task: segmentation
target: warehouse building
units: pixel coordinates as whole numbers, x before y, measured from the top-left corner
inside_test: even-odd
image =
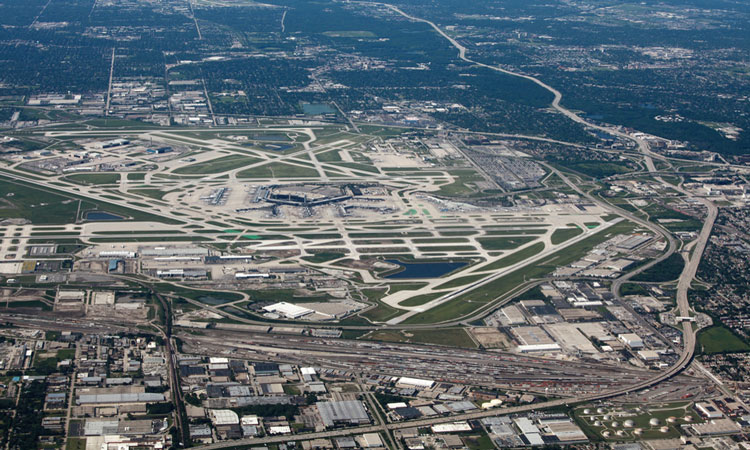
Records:
[[[421,379],[406,377],[402,377],[397,380],[396,385],[398,387],[405,387],[423,389],[428,389],[432,387],[435,383],[433,380]]]
[[[357,425],[370,423],[370,418],[362,402],[360,401],[333,401],[329,402],[317,402],[316,406],[322,420],[327,429],[340,425]]]
[[[280,302],[265,307],[262,309],[270,313],[274,313],[286,317],[290,319],[295,319],[311,314],[315,312],[314,310],[289,303],[285,302]]]
[[[165,396],[160,393],[147,393],[142,393],[96,394],[83,394],[79,395],[76,401],[78,405],[93,404],[111,404],[134,403],[149,403],[165,401]]]
[[[618,335],[618,339],[632,349],[640,349],[644,347],[643,341],[637,334],[633,333],[627,333]]]

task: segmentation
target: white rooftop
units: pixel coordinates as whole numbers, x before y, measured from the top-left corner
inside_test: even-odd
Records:
[[[408,385],[417,387],[428,388],[432,387],[434,384],[434,380],[421,379],[406,377],[402,377],[398,379],[397,384]]]
[[[239,424],[239,417],[234,411],[226,409],[223,410],[217,409],[213,410],[210,410],[211,419],[214,425],[230,425]]]
[[[277,313],[285,316],[289,318],[296,318],[304,316],[315,312],[314,310],[297,305],[285,302],[280,302],[264,307],[263,309],[268,312]]]

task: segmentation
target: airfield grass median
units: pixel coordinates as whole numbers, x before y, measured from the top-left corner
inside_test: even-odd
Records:
[[[369,320],[373,322],[384,322],[389,320],[399,315],[404,313],[404,310],[397,309],[390,306],[384,303],[379,302],[376,307],[359,314],[359,316]]]
[[[427,294],[420,295],[413,297],[409,298],[399,303],[399,306],[408,307],[419,306],[429,302],[445,294],[439,293],[429,293]]]
[[[150,221],[172,224],[180,224],[181,222],[134,209],[123,207],[99,200],[93,200],[74,194],[70,194],[45,186],[33,186],[27,182],[7,179],[0,172],[0,192],[10,193],[14,194],[3,198],[9,202],[6,207],[0,208],[0,219],[9,218],[21,218],[26,219],[37,225],[64,224],[74,223],[78,220],[77,213],[82,214],[91,210],[105,211],[113,214],[132,218],[125,220]]]
[[[219,173],[239,168],[262,161],[261,159],[246,156],[236,155],[231,155],[181,167],[174,170],[173,173],[178,174],[210,174]]]
[[[64,177],[64,179],[77,184],[86,185],[98,185],[119,183],[120,179],[120,173],[81,173],[79,174],[74,174]]]
[[[575,237],[583,233],[582,229],[576,226],[576,227],[563,228],[559,228],[554,231],[550,238],[552,244],[557,245]]]
[[[318,171],[311,167],[306,167],[282,163],[271,163],[241,171],[237,175],[238,178],[313,178],[319,176]]]
[[[511,266],[527,259],[539,253],[544,249],[545,245],[543,242],[539,242],[506,256],[499,260],[482,267],[478,270],[496,270],[510,266]]]
[[[511,237],[501,237],[477,238],[477,240],[485,250],[509,250],[517,248],[529,242],[533,241],[537,237],[517,236]]]
[[[487,275],[470,275],[468,276],[460,277],[441,284],[433,289],[444,289],[453,288],[470,284],[483,278]]]

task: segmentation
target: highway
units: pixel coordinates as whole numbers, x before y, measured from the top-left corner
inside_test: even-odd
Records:
[[[635,142],[639,150],[643,154],[646,167],[650,173],[658,173],[653,158],[666,159],[661,156],[652,152],[644,139],[634,137],[612,126],[602,126],[590,122],[561,105],[562,95],[559,91],[535,77],[479,62],[466,57],[466,48],[455,39],[446,33],[432,21],[410,15],[393,5],[385,3],[371,2],[361,2],[368,4],[386,7],[410,20],[427,24],[448,41],[458,50],[458,57],[463,61],[510,75],[529,80],[552,93],[554,97],[551,106],[556,110],[570,119],[585,126],[601,131]],[[694,278],[718,212],[716,206],[708,200],[697,198],[709,211],[695,245],[692,255],[688,260],[678,282],[677,299],[678,309],[681,315],[686,316],[690,314],[690,309],[688,297],[688,290]],[[618,210],[620,214],[664,236],[669,242],[669,250],[665,255],[639,270],[641,271],[665,259],[674,252],[676,243],[672,237],[662,229],[656,225],[643,220],[623,210]],[[695,339],[696,331],[689,327],[684,334],[683,352],[680,361],[667,372],[682,370],[683,366],[691,361],[694,354]],[[584,193],[568,180],[563,177],[566,183],[582,195]],[[685,195],[691,195],[678,186],[678,191]],[[629,274],[630,278],[638,271]],[[584,194],[592,201],[591,196]],[[561,176],[558,170],[557,175]]]

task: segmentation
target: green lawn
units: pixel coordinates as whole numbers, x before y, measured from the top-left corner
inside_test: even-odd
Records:
[[[341,161],[341,156],[337,150],[331,150],[315,154],[316,158],[321,162],[336,162]]]
[[[554,231],[551,236],[551,242],[553,245],[557,245],[583,233],[582,229],[578,227],[572,227],[568,228],[559,228]]]
[[[457,177],[454,182],[443,185],[440,188],[435,194],[448,197],[456,197],[467,196],[476,192],[476,190],[473,186],[472,183],[484,181],[484,178],[472,169],[452,170],[451,175]]]
[[[162,200],[165,195],[170,192],[162,191],[161,189],[151,188],[145,188],[143,189],[133,189],[129,190],[129,192],[137,195],[149,197],[155,199]]]
[[[77,219],[76,214],[79,210],[79,200],[82,215],[85,211],[98,209],[140,221],[153,221],[173,224],[182,222],[165,218],[134,209],[118,206],[100,200],[93,201],[77,195],[64,193],[50,187],[33,186],[25,182],[5,179],[0,172],[0,192],[5,193],[1,198],[6,201],[0,203],[0,220],[7,218],[24,218],[37,225],[45,225],[75,223]]]
[[[318,171],[313,168],[281,163],[272,163],[241,171],[237,174],[238,178],[284,178],[317,177],[319,176]]]
[[[80,173],[66,176],[65,179],[78,184],[89,185],[112,184],[119,183],[120,179],[120,173]]]
[[[625,283],[621,285],[620,294],[624,296],[631,295],[648,295],[649,291],[645,288],[639,284],[633,283]]]
[[[468,436],[462,439],[469,449],[470,450],[492,450],[495,448],[490,437],[485,433],[480,436]]]
[[[51,190],[35,188],[22,183],[18,183],[0,178],[0,192],[3,192],[0,210],[0,219],[11,218],[21,218],[30,220],[33,224],[57,224],[74,223],[76,219],[76,213],[78,209],[78,199],[62,194],[53,193]],[[85,206],[91,208],[96,206],[92,203],[83,202]]]
[[[176,174],[210,174],[219,173],[238,168],[262,161],[261,159],[239,155],[229,155],[226,156],[203,162],[177,168],[172,172]]]
[[[66,445],[65,450],[86,450],[86,438],[68,437]]]
[[[477,238],[477,240],[485,250],[508,250],[517,248],[536,239],[536,237],[530,236],[516,236],[514,237],[499,237]]]
[[[313,263],[323,263],[344,257],[347,254],[338,252],[319,252],[321,253],[316,253],[310,256],[301,257],[302,259],[308,262]]]
[[[404,311],[389,306],[383,303],[379,305],[372,309],[358,315],[374,322],[384,322],[389,320],[399,315],[404,313]]]
[[[681,274],[684,267],[684,258],[678,253],[673,253],[670,257],[655,265],[632,278],[633,281],[656,282],[664,282],[677,279]]]
[[[476,348],[476,345],[463,328],[445,328],[441,329],[400,331],[402,330],[382,330],[374,331],[369,334],[364,336],[363,339],[372,340],[377,340],[393,342],[432,344],[468,348]]]
[[[443,295],[445,295],[441,293],[431,293],[425,294],[409,298],[399,303],[399,306],[409,307],[422,305]]]
[[[539,242],[513,253],[485,266],[481,267],[481,270],[495,270],[513,265],[532,257],[540,252],[544,249],[545,245],[543,242]]]
[[[481,279],[485,277],[485,275],[470,275],[468,276],[460,277],[444,283],[438,286],[434,289],[444,289],[453,288],[466,285],[472,283]]]
[[[131,181],[140,181],[145,179],[146,174],[141,172],[134,172],[132,173],[128,173],[127,175],[127,179]]]
[[[750,351],[750,346],[736,335],[728,328],[721,326],[714,326],[701,331],[698,335],[698,343],[700,347],[700,351],[705,354],[740,352]]]

